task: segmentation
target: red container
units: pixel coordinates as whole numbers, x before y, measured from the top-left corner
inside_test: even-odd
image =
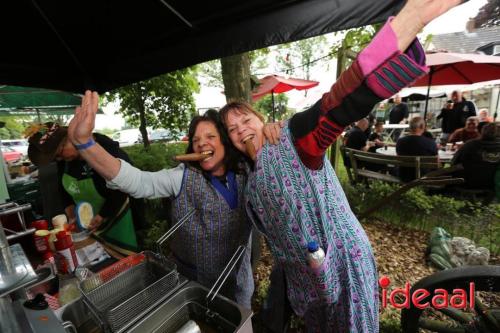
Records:
[[[70,234],[66,233],[66,231],[61,231],[57,233],[57,240],[55,243],[55,247],[58,253],[64,258],[63,263],[59,263],[59,272],[63,273],[72,273],[78,265],[78,262],[76,254]]]
[[[49,252],[50,252],[49,244],[49,240],[50,232],[47,230],[37,230],[34,235],[34,239],[35,247],[39,253],[43,255],[44,253]]]
[[[48,230],[48,221],[46,220],[38,220],[31,222],[31,227],[33,227],[37,230]]]

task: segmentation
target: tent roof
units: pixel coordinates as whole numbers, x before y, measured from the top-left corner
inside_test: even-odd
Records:
[[[2,33],[2,51],[0,55],[0,83],[6,84],[57,89],[82,93],[86,87],[101,92],[205,61],[285,42],[289,42],[330,32],[382,21],[402,7],[404,0],[258,0],[246,1],[222,0],[218,1],[166,0],[124,1],[117,0],[55,1],[20,0],[16,1],[3,1],[0,5],[0,25]]]
[[[0,115],[5,116],[15,116],[19,115],[23,116],[44,114],[42,115],[70,115],[74,114],[75,107],[81,105],[81,96],[76,94],[56,90],[14,86],[0,85]],[[100,108],[97,113],[104,114]]]

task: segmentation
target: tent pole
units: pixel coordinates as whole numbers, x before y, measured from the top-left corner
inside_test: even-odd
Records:
[[[274,90],[270,91],[272,92],[272,114],[273,124],[275,121],[275,107],[274,94]]]
[[[494,112],[493,121],[497,121],[496,120],[498,113],[498,109],[500,98],[500,89],[499,89],[497,97],[496,106],[496,107]]]
[[[428,105],[430,93],[430,89],[432,81],[432,78],[434,71],[432,67],[430,69],[429,76],[427,94],[425,103],[424,116],[424,120],[427,119]]]

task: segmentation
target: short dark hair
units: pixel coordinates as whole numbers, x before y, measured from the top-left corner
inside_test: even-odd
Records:
[[[493,141],[500,137],[500,123],[496,122],[498,123],[488,123],[483,126],[481,132],[481,139],[487,141]]]

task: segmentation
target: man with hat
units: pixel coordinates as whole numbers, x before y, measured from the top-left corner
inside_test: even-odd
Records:
[[[67,137],[67,128],[56,123],[48,122],[48,123],[31,126],[26,133],[29,138],[28,156],[35,166],[44,166],[54,161],[58,162],[62,198],[66,214],[70,220],[75,219],[75,206],[82,202],[90,202],[95,214],[88,228],[93,230],[95,235],[113,249],[127,255],[138,250],[138,246],[134,226],[134,220],[139,221],[143,215],[134,208],[140,208],[137,204],[133,204],[134,213],[131,209],[131,198],[125,193],[107,188],[105,180],[96,172],[80,157],[79,150],[86,148],[73,145]],[[108,137],[94,132],[94,141],[98,143],[113,156],[130,162],[128,155],[119,148],[119,144]]]

